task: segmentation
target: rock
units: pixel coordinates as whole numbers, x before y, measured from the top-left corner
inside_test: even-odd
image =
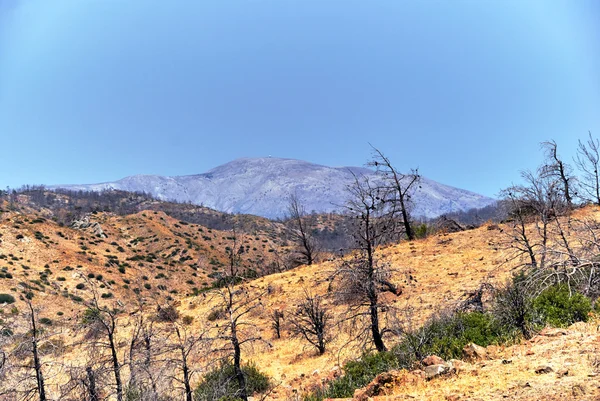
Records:
[[[102,229],[102,228],[98,222],[91,222],[88,214],[80,219],[72,222],[71,228],[76,229],[88,231],[95,236],[101,238],[107,238],[107,236]]]
[[[328,373],[326,377],[327,382],[328,381],[331,381],[341,376],[342,375],[342,371],[339,366],[334,366]]]
[[[425,376],[421,371],[408,372],[405,370],[399,371],[393,370],[379,375],[370,383],[364,388],[355,390],[353,400],[366,401],[373,397],[384,395],[391,392],[394,386],[404,386],[421,382]]]
[[[450,369],[451,371],[458,372],[463,370],[465,366],[465,362],[461,360],[454,359],[450,359],[446,364]]]
[[[471,343],[466,345],[463,349],[463,355],[466,360],[474,361],[487,359],[487,351],[485,348],[473,343]]]
[[[568,334],[566,330],[557,328],[545,328],[538,334],[541,336],[552,337],[556,337],[563,336]]]
[[[539,366],[539,367],[535,369],[535,373],[538,374],[545,374],[553,372],[554,370],[552,367],[545,365],[541,366]]]
[[[424,370],[426,378],[427,379],[431,379],[435,377],[448,372],[449,371],[449,367],[445,364],[438,364],[434,365],[426,366]]]
[[[422,364],[425,366],[438,365],[444,364],[446,362],[443,359],[435,355],[432,355],[428,356],[422,360]]]
[[[582,396],[586,394],[587,390],[587,388],[583,383],[581,384],[577,384],[572,387],[572,395],[576,397]]]

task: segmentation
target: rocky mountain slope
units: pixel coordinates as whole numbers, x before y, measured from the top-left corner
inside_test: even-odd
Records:
[[[139,175],[127,177],[114,182],[84,185],[61,185],[54,188],[99,191],[109,189],[115,189],[134,192],[146,192],[159,199],[193,203],[229,213],[253,214],[270,218],[280,218],[286,215],[289,194],[296,193],[308,211],[325,212],[340,210],[347,196],[346,187],[354,181],[353,174],[372,176],[376,175],[372,170],[356,167],[329,167],[292,159],[274,158],[242,158],[215,168],[203,174],[171,177],[155,175]],[[496,202],[492,199],[475,193],[445,185],[423,177],[419,190],[415,194],[414,216],[434,217],[447,213],[485,207]]]

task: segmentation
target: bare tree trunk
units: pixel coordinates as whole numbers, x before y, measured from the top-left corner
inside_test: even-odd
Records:
[[[86,370],[88,382],[89,401],[99,401],[99,397],[97,392],[94,373],[91,367],[87,366]]]
[[[184,343],[185,343],[181,335],[181,333],[178,327],[174,327],[179,340],[180,345],[181,359],[181,365],[183,376],[183,381],[186,397],[186,401],[193,401],[193,394],[190,382],[190,370],[188,364],[187,356]]]
[[[122,401],[123,399],[123,388],[120,370],[120,365],[118,360],[118,356],[116,348],[116,345],[114,341],[114,336],[112,331],[109,331],[108,336],[111,353],[113,367],[113,371],[115,379],[117,400]]]
[[[38,349],[38,343],[37,334],[38,334],[36,322],[35,313],[32,305],[29,301],[28,305],[31,313],[32,339],[32,350],[34,361],[34,367],[36,375],[37,387],[40,401],[46,401],[46,397],[44,379],[40,359]]]
[[[241,365],[241,348],[237,336],[237,332],[236,327],[237,326],[233,325],[231,331],[231,340],[234,350],[234,368],[240,392],[239,397],[244,401],[248,401],[248,398],[246,386],[246,382]]]

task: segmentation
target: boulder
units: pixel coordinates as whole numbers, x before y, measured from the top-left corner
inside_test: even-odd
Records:
[[[405,370],[397,371],[396,369],[379,375],[370,383],[364,388],[355,390],[354,396],[353,400],[366,401],[373,397],[384,395],[391,393],[393,388],[396,386],[414,385],[422,381],[427,376],[420,371],[409,372]]]
[[[487,359],[488,355],[487,356],[487,351],[485,348],[473,343],[468,343],[463,349],[463,355],[465,360],[474,361]]]
[[[539,366],[539,367],[535,369],[535,373],[538,374],[545,374],[553,372],[554,370],[552,367],[545,365],[541,366]]]
[[[90,221],[90,216],[86,215],[80,219],[72,222],[71,228],[81,230],[89,231],[95,236],[102,238],[107,238],[107,236],[102,229],[102,228],[98,222],[94,222]]]
[[[450,369],[448,365],[444,364],[436,364],[434,365],[426,366],[424,370],[426,379],[431,379],[438,376],[443,374],[449,372]]]
[[[441,358],[435,355],[430,355],[423,359],[421,362],[424,366],[439,365],[444,364],[445,361]]]

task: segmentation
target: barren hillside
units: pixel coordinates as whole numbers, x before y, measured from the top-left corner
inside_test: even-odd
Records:
[[[137,298],[149,305],[144,312],[153,317],[159,305],[173,304],[187,321],[185,330],[191,333],[214,333],[225,323],[223,315],[215,312],[221,308],[218,290],[208,289],[218,276],[214,274],[227,265],[232,234],[178,221],[160,212],[146,212],[125,216],[100,213],[90,216],[90,227],[77,229],[62,227],[37,215],[6,212],[0,217],[0,293],[13,295],[17,302],[0,307],[5,317],[11,317],[11,310],[25,311],[27,306],[19,296],[28,294],[40,315],[53,321],[53,328],[62,327],[60,335],[65,344],[61,354],[46,354],[47,361],[63,359],[76,363],[80,351],[77,344],[70,345],[68,340],[81,336],[77,324],[94,290],[100,295],[99,302],[104,305],[118,305],[120,310],[119,349],[125,355]],[[580,385],[584,394],[594,394],[595,388],[591,377],[595,376],[597,335],[594,324],[581,324],[556,337],[547,335],[510,347],[497,347],[489,350],[493,360],[464,365],[456,375],[389,388],[393,399],[527,399],[569,398]],[[381,261],[393,269],[392,281],[402,289],[396,294],[386,293],[387,301],[404,323],[417,327],[438,310],[455,307],[474,293],[484,282],[496,285],[510,277],[518,261],[511,260],[512,250],[506,247],[505,226],[489,224],[476,229],[449,234],[441,233],[422,240],[401,243],[378,250]],[[339,259],[332,259],[322,263],[273,274],[248,281],[246,287],[251,296],[260,297],[258,305],[246,318],[261,340],[244,348],[243,357],[269,375],[277,386],[269,395],[269,399],[298,399],[312,389],[338,375],[342,362],[359,356],[361,351],[347,341],[352,333],[345,324],[332,329],[335,333],[326,353],[320,356],[300,338],[292,338],[284,319],[282,338],[275,338],[271,316],[276,309],[290,315],[303,298],[305,290],[322,297],[337,322],[343,316],[347,306],[334,301],[335,286],[329,278]],[[283,243],[262,234],[237,233],[239,252],[245,267],[260,270],[273,262]],[[208,367],[211,353],[197,355],[195,384]],[[56,364],[48,364],[49,382],[64,380],[66,372]],[[569,373],[535,374],[535,366],[549,363],[555,372],[567,369]],[[580,216],[598,219],[598,210],[587,209],[578,212]],[[387,339],[392,345],[396,339],[390,335]]]

